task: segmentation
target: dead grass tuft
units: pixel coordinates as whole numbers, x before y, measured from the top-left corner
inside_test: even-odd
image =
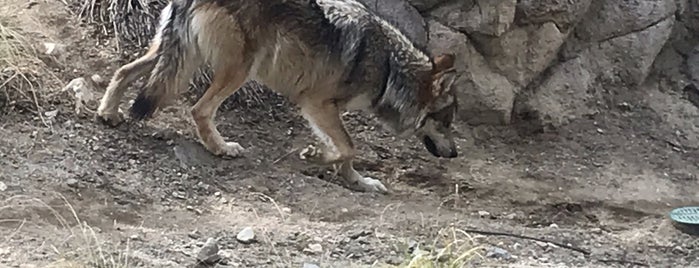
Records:
[[[440,230],[432,244],[422,248],[419,244],[410,252],[406,246],[404,246],[406,254],[404,262],[396,266],[385,265],[384,268],[455,268],[466,267],[468,264],[477,259],[483,259],[479,252],[484,248],[477,244],[468,233],[453,226]]]
[[[0,211],[3,215],[17,213],[21,215],[34,214],[49,215],[59,228],[51,233],[65,234],[65,238],[61,240],[47,240],[43,242],[41,247],[50,249],[57,258],[44,266],[50,268],[127,268],[131,265],[129,257],[129,245],[128,240],[124,249],[114,248],[114,245],[101,240],[94,229],[85,222],[81,220],[73,206],[61,194],[53,192],[43,194],[43,196],[52,196],[63,202],[63,206],[50,205],[40,199],[25,195],[20,195],[9,198],[0,203]],[[31,220],[26,217],[20,219],[10,219],[4,220],[5,225],[12,222],[17,223],[16,227],[0,240],[0,248],[12,248],[12,245],[8,245],[12,240],[21,238],[34,232],[50,232],[51,226],[39,222],[27,223]],[[20,253],[20,257],[31,257],[31,252]],[[30,231],[25,229],[31,225],[36,229]],[[28,260],[18,260],[24,262]],[[35,215],[31,218],[36,219]]]
[[[46,66],[38,57],[37,51],[31,44],[30,40],[24,37],[19,30],[13,27],[6,21],[0,18],[0,65],[4,69],[0,69],[0,113],[9,113],[9,110],[15,109],[28,110],[41,118],[46,123],[43,119],[42,105],[44,95],[40,90],[44,84],[57,83],[59,80]]]

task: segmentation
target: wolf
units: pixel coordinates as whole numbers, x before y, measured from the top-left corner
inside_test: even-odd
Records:
[[[170,105],[183,89],[187,88],[194,71],[205,63],[215,72],[211,85],[190,109],[199,142],[214,155],[235,157],[245,153],[245,148],[233,141],[226,141],[216,128],[214,121],[215,114],[222,102],[249,80],[254,80],[281,94],[297,106],[320,142],[319,146],[310,145],[298,153],[308,164],[332,165],[352,190],[389,193],[384,184],[377,179],[361,175],[352,165],[357,152],[341,118],[343,111],[359,110],[371,113],[389,130],[400,138],[417,137],[429,153],[440,158],[454,158],[458,155],[453,136],[452,124],[458,104],[453,89],[455,55],[447,53],[434,56],[416,45],[401,31],[359,2],[351,0],[172,0],[161,11],[157,31],[144,55],[116,70],[100,103],[96,116],[104,123],[114,126],[125,120],[118,107],[129,83],[150,72],[149,78],[129,109],[130,116],[136,121],[152,117],[156,111]]]

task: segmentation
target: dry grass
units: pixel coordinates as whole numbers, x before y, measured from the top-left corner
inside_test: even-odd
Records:
[[[412,252],[408,252],[407,246],[404,246],[406,254],[405,260],[402,264],[395,266],[385,265],[384,268],[457,268],[466,267],[474,260],[483,258],[479,253],[483,248],[475,242],[469,234],[452,226],[441,230],[437,235],[432,244],[427,246],[431,250],[424,250],[419,245],[414,248]]]
[[[48,248],[58,257],[48,263],[43,267],[56,268],[81,268],[85,267],[96,268],[130,268],[129,249],[128,240],[124,249],[115,248],[113,244],[101,240],[94,229],[85,222],[81,220],[73,206],[60,193],[43,193],[43,196],[52,196],[64,202],[63,206],[52,206],[41,200],[27,195],[20,195],[9,198],[0,203],[0,214],[5,215],[20,215],[33,214],[38,211],[45,212],[36,214],[50,215],[52,219],[37,219],[44,221],[56,221],[58,224],[47,224],[43,222],[32,222],[26,217],[19,219],[4,219],[2,223],[16,223],[16,227],[3,237],[0,241],[0,248],[7,247],[12,248],[12,245],[7,245],[14,239],[22,239],[27,235],[37,233],[42,237],[47,237],[44,232],[58,235],[48,237],[46,241],[42,241],[42,248]],[[25,263],[35,255],[31,252],[19,253],[19,258],[27,258],[18,260]],[[55,225],[59,226],[59,230],[52,230]],[[55,239],[61,235],[66,236],[62,239]],[[109,252],[119,252],[114,254]]]
[[[43,117],[42,103],[44,102],[45,92],[40,90],[44,85],[60,83],[58,77],[50,71],[39,57],[37,51],[31,44],[30,40],[22,35],[20,31],[11,25],[0,17],[0,66],[3,66],[0,70],[0,108],[7,109],[11,107],[26,109],[40,117],[45,124],[47,124]]]

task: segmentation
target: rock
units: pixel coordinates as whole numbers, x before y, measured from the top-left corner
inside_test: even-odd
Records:
[[[5,183],[0,181],[0,192],[6,191],[8,188],[8,187]]]
[[[198,262],[205,264],[213,265],[218,262],[222,258],[218,255],[219,247],[216,240],[212,238],[209,238],[198,253],[196,258]]]
[[[508,30],[514,21],[517,0],[467,0],[465,1],[455,1],[435,9],[429,13],[443,24],[459,31],[471,34],[477,33],[492,36],[500,36]]]
[[[318,265],[310,263],[304,263],[302,267],[305,268],[321,268]]]
[[[695,87],[699,87],[699,45],[697,45],[690,53],[687,58],[686,63],[688,74],[691,83],[693,83]]]
[[[582,54],[588,54],[590,59],[593,60],[590,69],[594,71],[605,80],[607,84],[620,82],[632,86],[636,86],[642,83],[648,75],[651,69],[653,63],[670,36],[674,23],[674,19],[670,18],[657,23],[650,27],[602,42],[586,51]]]
[[[508,260],[512,258],[511,254],[506,250],[499,247],[493,247],[495,246],[487,248],[486,257],[491,258],[501,259]]]
[[[478,211],[478,215],[481,217],[489,217],[491,214],[489,212],[485,211]]]
[[[370,9],[376,12],[384,19],[399,29],[411,40],[419,46],[423,47],[427,47],[427,34],[425,21],[417,9],[405,0],[357,0],[365,5]]]
[[[323,248],[321,244],[317,243],[310,243],[303,251],[305,252],[314,254],[318,254],[323,252]]]
[[[65,54],[66,46],[66,45],[56,43],[46,42],[44,43],[43,43],[45,50],[44,54],[45,53],[46,55],[57,56],[61,56]]]
[[[567,0],[517,0],[515,22],[520,25],[553,23],[562,31],[566,31],[575,25],[589,9],[592,0],[577,0],[573,1]]]
[[[515,108],[515,113],[534,119],[540,126],[556,128],[565,124],[585,114],[590,114],[595,111],[588,102],[593,100],[592,95],[587,92],[592,85],[595,75],[588,70],[589,63],[585,57],[578,57],[556,66],[551,69],[549,77],[542,82],[533,92],[523,96],[526,100],[518,104]]]
[[[421,12],[426,11],[433,8],[438,5],[448,1],[449,0],[408,0],[409,3],[413,6],[419,11]]]
[[[459,104],[458,118],[473,124],[506,124],[510,122],[515,95],[515,87],[507,78],[491,70],[484,57],[478,53],[468,38],[463,34],[454,31],[434,20],[428,21],[430,37],[430,49],[434,54],[449,53],[454,53],[456,57],[455,68],[458,74],[454,84]]]
[[[242,243],[247,244],[251,243],[255,241],[255,234],[252,228],[253,227],[246,227],[243,229],[237,234],[236,239],[237,240]]]
[[[67,179],[66,181],[66,185],[69,187],[73,188],[77,188],[79,185],[79,181],[76,179],[70,178],[72,179]]]
[[[533,25],[522,27],[515,26],[509,31],[501,36],[496,38],[482,37],[477,39],[479,46],[494,70],[506,77],[516,85],[521,88],[526,86],[535,78],[541,74],[557,58],[559,49],[567,38],[567,33],[562,33],[554,23],[549,22],[541,25]]]
[[[598,41],[621,36],[634,32],[641,31],[673,16],[677,8],[674,0],[636,0],[632,1],[606,0],[593,1],[591,5],[582,20],[576,27],[576,37],[586,41]]]

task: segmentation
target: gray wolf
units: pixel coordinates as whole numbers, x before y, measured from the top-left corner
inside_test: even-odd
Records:
[[[403,33],[355,0],[173,0],[162,10],[158,29],[146,54],[119,68],[113,76],[98,109],[97,117],[111,126],[124,120],[118,108],[128,84],[148,72],[150,77],[130,108],[131,117],[138,120],[150,117],[158,110],[169,105],[188,84],[194,71],[203,64],[209,64],[214,72],[212,84],[191,110],[200,143],[214,155],[236,157],[246,151],[236,142],[224,140],[214,124],[215,113],[223,101],[248,80],[255,80],[280,93],[296,104],[321,143],[319,147],[309,146],[298,155],[310,164],[333,165],[352,189],[387,193],[387,188],[377,179],[363,176],[354,169],[352,162],[357,153],[341,118],[341,112],[349,110],[361,110],[372,112],[378,120],[399,137],[417,136],[432,155],[444,158],[457,157],[457,151],[452,136],[451,126],[457,107],[457,100],[452,90],[454,57],[451,53],[431,57],[424,49],[416,47]]]

